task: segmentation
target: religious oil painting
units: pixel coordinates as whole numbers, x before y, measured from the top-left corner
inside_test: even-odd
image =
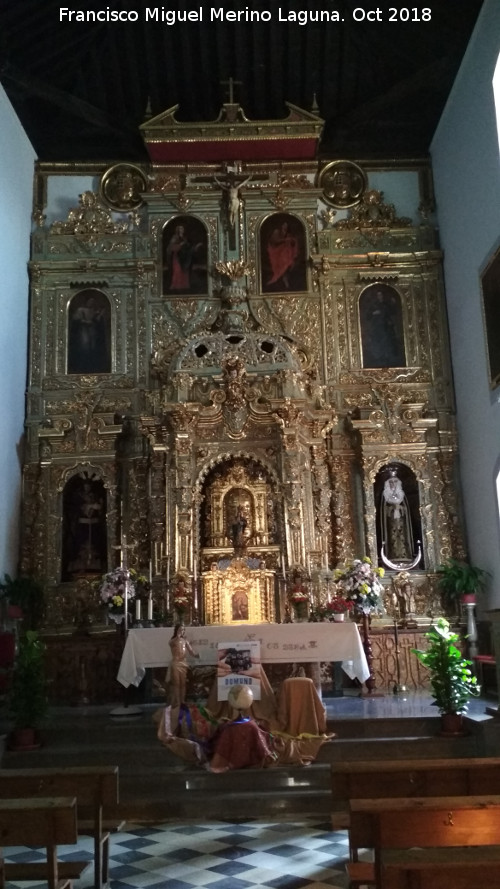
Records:
[[[208,242],[207,230],[200,220],[192,216],[178,216],[168,222],[163,229],[163,295],[187,295],[206,294],[208,290],[208,272],[207,268]]]
[[[392,287],[383,283],[376,283],[366,288],[361,294],[359,301],[359,316],[361,332],[362,352],[362,362],[364,368],[406,367],[406,361],[401,300],[397,291]]]
[[[86,289],[76,294],[70,301],[68,312],[67,374],[98,374],[111,372],[111,313],[109,300],[104,293],[95,289]]]
[[[486,334],[489,369],[490,385],[493,390],[500,385],[500,251],[498,251],[481,276],[481,280],[483,303],[484,321]]]
[[[107,535],[106,526],[107,504],[106,491],[102,480],[84,475],[77,475],[70,479],[64,488],[63,499],[62,581],[74,580],[82,577],[100,575],[107,571]]]
[[[307,290],[306,249],[306,237],[304,225],[298,218],[290,214],[278,213],[267,218],[261,225],[260,235],[261,288],[263,293],[301,292]]]

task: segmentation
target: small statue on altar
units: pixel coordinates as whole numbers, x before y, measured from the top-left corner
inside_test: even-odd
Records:
[[[403,626],[412,626],[416,625],[414,617],[416,610],[415,591],[408,572],[401,572],[392,579],[395,603],[398,608],[401,620]]]
[[[166,676],[166,680],[169,696],[169,702],[172,707],[178,707],[185,702],[188,670],[187,654],[199,659],[199,654],[195,652],[185,635],[185,628],[183,624],[177,623],[169,643],[171,651],[171,661],[168,668]]]

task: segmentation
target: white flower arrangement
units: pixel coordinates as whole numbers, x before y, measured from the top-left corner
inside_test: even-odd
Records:
[[[370,558],[366,557],[362,559],[356,559],[344,569],[336,569],[335,574],[335,580],[341,584],[346,599],[352,602],[355,612],[366,614],[383,611],[382,597],[383,586],[380,580],[384,575],[384,568],[373,566]]]
[[[124,610],[125,596],[125,585],[128,584],[127,597],[129,601],[135,598],[136,594],[136,582],[141,579],[133,569],[127,569],[119,567],[104,575],[99,589],[100,599],[107,606],[110,611],[119,612]]]

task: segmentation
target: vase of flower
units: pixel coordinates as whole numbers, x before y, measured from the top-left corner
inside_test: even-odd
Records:
[[[309,597],[306,589],[303,584],[301,574],[296,572],[293,578],[293,582],[291,590],[289,594],[289,601],[292,607],[295,620],[299,622],[307,621],[309,617]]]
[[[325,611],[326,616],[330,621],[339,622],[343,622],[353,607],[353,602],[341,596],[336,595],[326,604]]]
[[[181,576],[178,580],[175,588],[173,600],[173,606],[175,614],[175,619],[176,623],[184,624],[188,621],[191,607],[191,598],[187,591],[186,580]]]
[[[123,623],[125,616],[125,607],[129,612],[131,603],[135,599],[137,592],[137,583],[146,582],[146,578],[141,577],[135,570],[122,567],[117,567],[103,577],[99,583],[99,599],[106,607],[107,617],[119,627]]]
[[[373,565],[370,558],[366,557],[354,561],[344,569],[337,569],[335,573],[335,580],[341,584],[345,598],[352,603],[353,612],[361,616],[362,636],[363,646],[370,674],[366,682],[367,689],[370,694],[376,685],[373,673],[373,656],[370,637],[370,626],[372,614],[383,611],[382,597],[383,589],[381,579],[384,575],[384,569]]]

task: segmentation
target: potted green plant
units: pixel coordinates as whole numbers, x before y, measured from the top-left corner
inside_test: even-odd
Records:
[[[14,749],[33,749],[39,746],[37,732],[42,721],[46,714],[48,705],[45,674],[44,673],[44,656],[45,646],[36,631],[28,630],[20,639],[8,695],[8,707],[9,713],[13,720],[13,729],[10,740],[10,746]]]
[[[35,631],[40,625],[43,617],[45,595],[44,586],[42,582],[31,576],[20,576],[13,578],[5,573],[4,581],[0,583],[0,592],[7,602],[7,616],[24,620],[24,628]]]
[[[463,714],[467,711],[470,698],[480,696],[480,687],[471,670],[471,661],[464,658],[456,643],[460,641],[459,635],[451,630],[449,623],[445,618],[438,618],[425,635],[428,642],[426,650],[412,649],[422,664],[429,669],[432,693],[434,698],[433,705],[438,708],[442,718],[442,734],[459,734],[463,732],[462,720]]]
[[[447,605],[458,605],[460,601],[475,601],[475,596],[484,586],[489,576],[488,572],[465,561],[450,558],[436,569],[439,576],[439,586]]]

